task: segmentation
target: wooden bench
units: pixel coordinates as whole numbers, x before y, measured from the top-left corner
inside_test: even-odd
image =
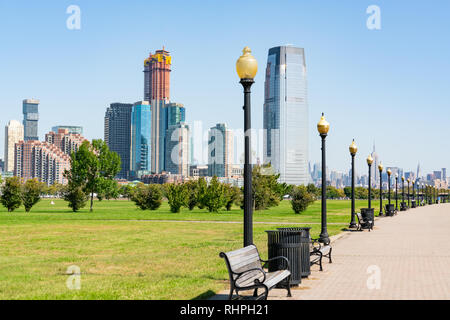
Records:
[[[254,290],[253,298],[257,300],[262,299],[266,300],[269,292],[273,288],[279,283],[286,282],[284,286],[288,292],[288,297],[291,297],[290,284],[290,276],[291,276],[289,260],[285,257],[275,257],[268,260],[262,260],[255,245],[252,245],[233,251],[225,253],[221,251],[220,256],[225,259],[228,270],[230,282],[230,291],[228,299],[232,301],[233,295],[233,291],[236,291],[237,299],[242,299],[246,297],[239,295],[239,291]],[[284,261],[285,269],[273,272],[266,272],[264,268],[267,262],[280,259]],[[258,289],[262,289],[265,291],[260,295],[258,295]]]
[[[356,213],[358,221],[357,229],[358,231],[362,231],[364,229],[368,229],[369,231],[369,232],[373,229],[374,221],[370,220],[365,220],[362,216],[360,212],[358,212]]]
[[[330,244],[324,244],[320,243],[318,239],[310,239],[310,264],[311,266],[315,264],[319,265],[320,269],[320,271],[323,271],[322,262],[323,257],[327,257],[329,259],[329,263],[332,263],[331,252],[332,252],[332,248]]]

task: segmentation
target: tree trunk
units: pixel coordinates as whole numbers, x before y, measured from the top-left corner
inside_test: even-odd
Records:
[[[90,208],[90,212],[93,212],[93,200],[94,194],[95,193],[91,192],[91,199]]]

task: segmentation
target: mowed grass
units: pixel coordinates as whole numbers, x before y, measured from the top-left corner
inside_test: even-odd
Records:
[[[216,223],[220,221],[242,222],[242,211],[235,207],[231,212],[209,213],[204,210],[184,211],[178,214],[170,213],[167,202],[157,211],[140,211],[129,201],[110,201],[96,202],[92,214],[86,208],[77,213],[72,213],[63,201],[54,199],[55,205],[51,205],[49,200],[43,200],[27,214],[22,208],[10,214],[0,206],[0,299],[185,299],[206,298],[221,290],[228,288],[228,274],[223,259],[219,258],[219,252],[233,250],[243,246],[242,223]],[[299,222],[312,228],[313,237],[317,237],[320,231],[320,202],[315,203],[304,213],[297,215],[291,211],[289,201],[283,201],[280,206],[263,212],[255,212],[254,223],[254,241],[260,250],[263,257],[267,257],[267,237],[265,231]],[[328,222],[334,222],[327,227],[330,236],[339,233],[349,222],[350,201],[328,201]],[[69,290],[65,284],[68,278],[67,267],[77,265],[81,271],[81,290]],[[366,201],[358,202],[356,206],[366,206]],[[276,224],[264,224],[264,222],[276,222]],[[188,220],[203,221],[199,223]]]

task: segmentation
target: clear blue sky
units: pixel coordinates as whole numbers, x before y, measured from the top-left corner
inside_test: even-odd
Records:
[[[305,48],[309,88],[311,161],[320,159],[320,140],[315,127],[322,110],[331,124],[328,141],[328,164],[330,168],[347,171],[350,165],[348,147],[354,137],[359,147],[357,170],[366,170],[365,160],[374,142],[381,159],[386,166],[400,166],[407,170],[415,170],[419,160],[423,171],[450,168],[449,128],[450,110],[450,2],[446,0],[423,1],[335,0],[269,1],[132,1],[12,1],[0,0],[0,91],[1,129],[12,119],[22,120],[21,101],[25,98],[40,98],[40,137],[56,124],[83,125],[87,139],[103,138],[103,118],[106,107],[112,102],[134,102],[143,99],[143,60],[150,52],[165,46],[173,55],[173,70],[171,76],[171,100],[185,104],[188,121],[201,120],[209,127],[218,122],[227,122],[231,128],[243,128],[242,92],[235,70],[235,63],[245,45],[250,46],[259,63],[259,70],[253,90],[253,127],[262,128],[263,83],[268,48],[290,43]],[[66,8],[73,3],[81,8],[81,30],[68,30]],[[373,3],[381,8],[381,30],[368,30],[366,8]],[[0,155],[3,155],[4,132],[0,129]]]

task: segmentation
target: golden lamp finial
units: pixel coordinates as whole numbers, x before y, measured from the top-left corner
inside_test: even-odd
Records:
[[[325,119],[324,114],[323,112],[320,120],[317,125],[318,132],[321,134],[325,134],[325,136],[328,132],[330,127],[330,125]]]
[[[257,64],[257,60],[253,57],[251,53],[251,49],[247,46],[243,49],[243,54],[239,58],[236,63],[236,68],[238,75],[240,79],[254,79],[255,76],[257,72],[258,67]]]

